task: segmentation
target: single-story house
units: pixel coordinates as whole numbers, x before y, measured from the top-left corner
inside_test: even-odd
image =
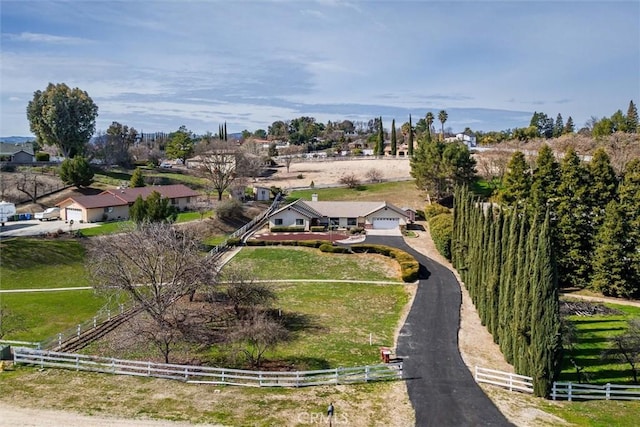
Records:
[[[20,144],[4,143],[0,143],[0,161],[6,161],[14,163],[31,163],[35,161],[35,158],[32,143]]]
[[[185,210],[194,205],[199,194],[193,190],[181,184],[162,186],[154,186],[131,188],[122,188],[111,190],[107,190],[97,195],[87,196],[72,196],[55,205],[61,208],[61,216],[64,221],[70,220],[86,222],[96,222],[114,220],[125,220],[129,218],[129,208],[140,195],[144,200],[154,191],[158,192],[164,198],[169,198],[172,206],[179,210]]]
[[[358,227],[368,229],[392,229],[408,223],[408,213],[388,202],[375,202],[323,201],[305,201],[299,199],[273,212],[269,217],[269,227],[279,226],[302,227],[308,232],[312,226],[326,226],[334,228],[353,228]]]

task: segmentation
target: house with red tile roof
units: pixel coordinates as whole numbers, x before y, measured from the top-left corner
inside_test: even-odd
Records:
[[[61,208],[61,217],[66,221],[70,220],[86,222],[97,222],[115,220],[125,220],[129,218],[129,208],[139,196],[145,199],[154,191],[160,193],[161,197],[169,199],[172,206],[181,211],[191,208],[195,203],[199,193],[182,184],[157,186],[129,188],[123,188],[107,190],[97,195],[85,196],[72,196],[55,205]]]

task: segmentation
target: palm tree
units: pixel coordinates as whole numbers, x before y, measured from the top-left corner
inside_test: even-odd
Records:
[[[434,121],[434,116],[432,112],[428,112],[425,119],[427,126],[427,131],[429,136],[429,140],[431,140],[432,135],[431,134],[431,127]]]
[[[446,111],[445,110],[441,110],[438,114],[438,118],[441,123],[442,134],[442,138],[444,141],[444,124],[447,120],[448,119],[448,115]]]

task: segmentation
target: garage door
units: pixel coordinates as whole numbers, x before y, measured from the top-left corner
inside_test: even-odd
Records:
[[[83,219],[82,213],[82,209],[66,208],[66,220],[70,220],[79,221]]]
[[[374,218],[373,221],[373,228],[376,229],[391,229],[399,227],[399,218]]]

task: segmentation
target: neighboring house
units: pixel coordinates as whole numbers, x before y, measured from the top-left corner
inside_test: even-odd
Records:
[[[477,142],[475,134],[468,131],[463,133],[459,133],[454,136],[449,137],[445,138],[445,142],[463,142],[468,148],[472,148],[477,146]]]
[[[170,199],[170,204],[179,210],[184,210],[193,206],[199,194],[193,190],[181,184],[175,185],[155,186],[107,190],[97,195],[89,196],[72,196],[55,205],[61,208],[61,217],[66,221],[70,220],[86,222],[96,222],[114,220],[125,220],[129,218],[129,208],[140,195],[144,200],[154,191],[160,193],[162,197]]]
[[[236,167],[238,153],[236,150],[224,148],[225,149],[215,149],[192,158],[187,159],[185,163],[186,167],[190,169],[211,168],[221,169],[225,171],[234,171]]]
[[[319,201],[304,201],[300,199],[272,213],[269,217],[269,227],[279,226],[302,227],[307,231],[313,226],[329,226],[333,228],[352,228],[359,227],[369,229],[392,229],[407,224],[408,216],[406,212],[390,203],[384,202],[375,202]]]
[[[270,188],[258,186],[254,186],[253,189],[253,193],[256,201],[268,201],[270,200],[271,192]]]
[[[31,163],[35,161],[35,158],[32,144],[28,143],[26,144],[22,144],[0,143],[0,161],[6,161],[14,163]]]

